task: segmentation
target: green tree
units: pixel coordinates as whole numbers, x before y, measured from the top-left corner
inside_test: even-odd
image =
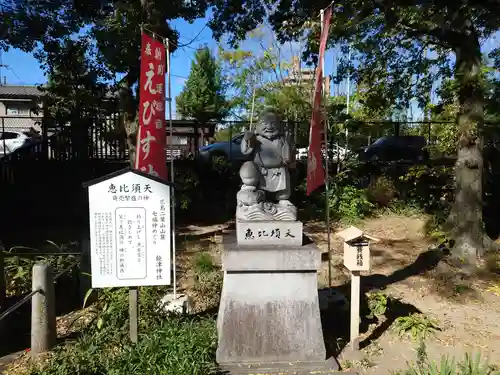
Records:
[[[225,49],[221,47],[219,51],[219,57],[226,78],[231,88],[232,95],[231,99],[233,115],[241,119],[256,120],[257,114],[265,107],[270,106],[277,109],[284,119],[291,122],[289,131],[295,138],[296,146],[301,147],[307,146],[309,135],[309,121],[312,109],[313,80],[304,74],[304,67],[300,67],[300,60],[296,60],[302,49],[301,45],[283,44],[278,43],[274,34],[265,27],[261,27],[248,34],[247,42],[249,48]]]
[[[96,51],[90,38],[80,38],[76,40],[68,38],[51,47],[59,53],[44,54],[41,50],[35,54],[40,60],[45,62],[45,68],[48,78],[48,83],[40,88],[45,92],[45,114],[49,116],[49,120],[55,120],[52,126],[59,126],[61,131],[68,132],[71,137],[72,148],[79,157],[87,157],[89,133],[89,127],[101,126],[101,134],[120,134],[115,127],[111,128],[104,119],[102,115],[116,113],[117,103],[111,95],[110,86],[105,80],[111,80],[112,76],[102,65],[98,64],[94,58]],[[74,67],[69,71],[67,65]]]
[[[223,120],[229,112],[228,104],[225,97],[226,85],[222,77],[220,66],[215,58],[207,47],[203,47],[196,51],[195,57],[191,65],[191,71],[182,92],[175,99],[177,112],[184,118],[195,120],[195,133],[198,134],[198,126],[203,126],[209,122],[215,120]],[[198,137],[195,137],[195,149],[198,150]]]
[[[481,50],[481,41],[492,36],[500,27],[500,4],[496,1],[472,0],[459,2],[448,0],[421,1],[415,0],[341,0],[334,1],[330,43],[351,44],[355,61],[361,62],[357,68],[344,61],[340,70],[340,77],[350,70],[352,78],[370,85],[368,99],[376,101],[380,95],[392,104],[406,109],[411,98],[419,98],[425,102],[432,83],[441,79],[453,77],[456,83],[453,93],[459,104],[457,119],[458,144],[457,149],[455,201],[449,219],[449,225],[455,241],[453,254],[468,265],[476,264],[476,257],[484,254],[485,246],[493,243],[484,235],[482,213],[482,133],[484,118],[483,56]],[[309,29],[308,56],[313,61],[318,60],[313,51],[318,51],[319,37],[319,12],[331,3],[321,0],[311,1],[301,0],[293,2],[282,0],[267,9],[264,2],[253,0],[240,1],[228,0],[221,2],[214,1],[215,8],[211,25],[216,38],[228,32],[234,45],[248,32],[264,21],[270,23],[281,41],[296,39]],[[414,76],[428,72],[420,79],[415,81]],[[433,51],[429,54],[423,53],[429,49]]]
[[[54,74],[56,63],[58,78],[53,80],[52,89],[57,84],[74,80],[74,64],[60,64],[60,56],[69,56],[71,50],[75,48],[75,43],[68,43],[69,39],[85,44],[94,51],[84,54],[84,65],[101,67],[93,72],[93,88],[80,98],[92,99],[91,92],[110,76],[114,78],[118,76],[123,77],[113,82],[123,117],[123,127],[128,135],[129,145],[133,152],[137,123],[138,97],[135,91],[139,79],[140,69],[140,34],[141,26],[152,32],[169,39],[171,52],[175,51],[178,45],[178,32],[170,26],[169,22],[179,18],[191,21],[205,14],[207,3],[202,0],[174,0],[170,1],[148,0],[55,0],[48,2],[17,0],[3,3],[0,7],[0,47],[6,49],[10,47],[19,48],[26,52],[38,52],[36,55],[49,74]]]
[[[211,53],[207,46],[196,51],[195,58],[191,66],[191,70],[188,78],[182,91],[176,98],[176,104],[177,112],[184,118],[196,120],[196,134],[198,126],[203,126],[209,122],[215,120],[219,121],[225,118],[228,113],[228,104],[225,97],[226,86],[222,76],[220,67],[216,59]],[[198,144],[194,145],[198,150]],[[196,142],[199,139],[195,138]]]

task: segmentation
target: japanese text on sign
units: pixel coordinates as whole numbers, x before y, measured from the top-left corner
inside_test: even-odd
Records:
[[[123,184],[117,186],[110,184],[108,189],[108,193],[113,195],[113,200],[122,202],[131,201],[146,201],[150,199],[150,194],[153,193],[152,190],[151,185],[147,184],[129,184],[131,185]]]
[[[94,220],[96,241],[96,245],[99,261],[99,271],[100,275],[112,275],[112,267],[114,248],[113,244],[112,213],[95,212],[94,215]]]
[[[363,265],[363,250],[362,246],[357,246],[356,261],[357,266],[362,267]]]
[[[279,228],[271,229],[265,229],[254,231],[252,229],[248,228],[245,233],[245,239],[247,240],[264,237],[267,237],[279,239],[283,237],[284,238],[295,238],[295,237],[294,233],[293,235],[290,229],[287,229],[283,235],[282,232]]]
[[[128,286],[169,285],[171,281],[171,185],[133,170],[125,170],[115,176],[89,185],[89,207],[92,286],[96,288]]]
[[[164,44],[144,33],[143,32],[142,37],[140,91],[139,116],[139,128],[136,151],[137,149],[135,164],[136,168],[146,173],[165,179],[167,178],[167,172],[165,151],[166,145],[166,136],[164,124],[165,118],[165,92],[164,88],[165,78],[165,65],[166,61]]]
[[[146,241],[146,209],[139,207],[120,207],[115,210],[115,216],[116,230],[118,234],[118,273],[117,277],[120,279],[142,279],[147,276],[146,261],[147,244]]]

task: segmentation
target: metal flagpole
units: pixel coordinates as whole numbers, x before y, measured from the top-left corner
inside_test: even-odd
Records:
[[[170,148],[170,181],[173,185],[175,181],[173,150],[172,148],[173,138],[172,105],[171,86],[171,73],[170,50],[170,45],[168,37],[166,40],[166,54],[168,78],[168,102],[169,124],[169,143],[168,147]],[[171,197],[171,210],[172,214],[171,221],[172,230],[171,234],[172,252],[173,281],[173,296],[174,300],[177,299],[176,270],[176,255],[175,224],[175,209],[176,205],[175,196],[175,188],[172,188]]]
[[[348,54],[349,68],[348,74],[347,77],[347,87],[346,110],[346,114],[349,115],[350,109],[350,96],[351,90],[350,92],[351,80],[350,68],[351,58],[351,45],[349,44]],[[346,123],[345,134],[345,151],[347,154],[348,144],[349,131],[347,125]],[[346,156],[347,155],[344,155],[344,160]]]
[[[329,200],[329,170],[328,137],[328,116],[324,116],[324,130],[325,152],[325,219],[327,230],[327,240],[328,262],[328,284],[330,288],[332,284],[331,259],[331,240],[330,236],[331,232],[330,227]],[[325,54],[323,54],[321,62],[322,78],[322,91],[323,99],[325,99],[325,71],[324,67],[325,63]],[[324,27],[324,8],[320,12],[321,34],[322,35]],[[325,111],[322,113],[325,114]]]

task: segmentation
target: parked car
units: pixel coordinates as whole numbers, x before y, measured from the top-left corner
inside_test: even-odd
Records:
[[[368,147],[361,151],[359,159],[372,162],[391,162],[395,161],[416,162],[421,162],[429,159],[429,155],[426,149],[427,143],[425,137],[421,136],[386,136],[378,139]]]
[[[26,132],[18,131],[10,131],[0,132],[0,157],[7,155],[23,147],[26,147],[34,143],[39,142],[39,136],[35,137],[30,131]]]
[[[231,139],[230,141],[217,142],[201,147],[199,151],[199,157],[204,161],[211,162],[215,157],[219,157],[223,158],[227,160],[236,161],[244,161],[249,159],[249,156],[241,154],[241,142],[243,138],[243,134],[239,134]]]

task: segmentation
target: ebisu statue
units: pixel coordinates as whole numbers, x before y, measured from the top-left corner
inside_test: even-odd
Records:
[[[240,167],[240,175],[243,185],[237,195],[237,204],[236,219],[244,221],[271,220],[296,220],[297,214],[296,207],[289,201],[291,190],[289,167],[293,160],[293,148],[285,133],[280,117],[273,108],[266,108],[260,113],[255,131],[245,132],[241,144],[241,152],[251,158]]]

